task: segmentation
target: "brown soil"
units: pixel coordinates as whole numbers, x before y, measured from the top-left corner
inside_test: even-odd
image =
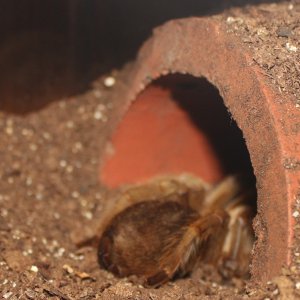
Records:
[[[192,298],[198,295],[216,295],[221,294],[244,293],[244,284],[239,280],[224,288],[220,276],[209,268],[195,272],[191,278],[170,283],[159,289],[146,289],[141,286],[133,284],[129,279],[116,279],[109,273],[100,269],[96,257],[96,249],[89,247],[78,249],[75,244],[94,234],[103,204],[107,199],[107,194],[98,182],[98,151],[106,138],[106,132],[113,114],[114,103],[109,102],[111,90],[104,88],[101,78],[91,90],[77,97],[60,100],[39,111],[23,116],[1,112],[0,124],[1,128],[1,218],[0,226],[1,242],[0,283],[3,296],[15,299],[46,299],[51,297],[59,299],[122,299],[126,298],[153,299],[167,298],[174,299],[183,295],[187,298]]]
[[[259,288],[250,283],[237,279],[224,283],[217,272],[208,266],[197,270],[189,277],[171,282],[158,289],[147,289],[135,283],[134,279],[119,279],[99,268],[95,248],[87,247],[78,249],[75,244],[90,236],[95,232],[104,202],[108,200],[108,194],[98,181],[98,155],[114,120],[114,108],[119,104],[110,97],[113,88],[104,88],[102,77],[84,94],[58,100],[40,110],[24,115],[18,115],[6,110],[0,111],[0,180],[0,291],[3,299],[200,299],[277,299],[294,299],[300,295],[299,247],[300,242],[295,245],[293,266],[283,269],[283,275]],[[279,59],[278,70],[282,72],[280,87],[284,92],[299,95],[299,66],[295,62],[299,62],[300,47],[299,42],[299,13],[296,2],[291,10],[288,4],[265,5],[257,9],[252,8],[247,11],[231,11],[224,20],[233,31],[245,38],[245,43],[250,43],[255,51],[254,61],[265,68],[267,73],[278,83],[276,67],[269,68],[275,56],[266,48],[253,46],[275,43],[279,47],[285,47]],[[114,73],[117,83],[121,81],[124,74]],[[292,51],[290,46],[298,47],[298,52]],[[285,28],[278,28],[279,23]],[[269,63],[265,63],[266,56]]]

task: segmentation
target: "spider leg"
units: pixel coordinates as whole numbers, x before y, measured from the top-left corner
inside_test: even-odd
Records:
[[[233,198],[240,193],[242,189],[240,176],[237,175],[233,176],[228,176],[223,180],[215,187],[210,190],[205,198],[200,211],[198,212],[202,215],[205,215],[210,212],[223,208],[224,209],[229,202]]]
[[[228,206],[226,210],[230,216],[230,221],[228,227],[228,231],[223,246],[221,264],[221,272],[225,278],[234,275],[241,276],[248,273],[254,239],[254,232],[252,226],[253,212],[253,208],[245,204],[246,200],[252,194],[244,193],[232,201]]]
[[[183,275],[192,270],[195,261],[201,252],[205,258],[208,249],[207,245],[211,236],[218,235],[218,241],[222,240],[222,236],[225,238],[229,216],[224,210],[220,210],[199,218],[194,221],[188,226],[180,231],[175,235],[170,238],[160,260],[160,270],[146,279],[146,284],[150,286],[158,286],[171,279],[176,274]],[[209,255],[216,258],[219,257],[222,250],[220,246],[215,249],[211,249],[210,253],[216,251],[216,253]]]

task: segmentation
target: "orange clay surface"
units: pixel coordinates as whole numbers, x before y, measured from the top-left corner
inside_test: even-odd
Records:
[[[199,176],[209,182],[214,182],[222,178],[222,169],[215,154],[213,149],[205,135],[194,125],[187,112],[180,108],[177,103],[173,101],[171,93],[169,89],[165,89],[160,86],[152,85],[142,92],[132,105],[112,137],[113,154],[107,158],[101,173],[101,180],[109,187],[116,187],[122,184],[139,182],[156,175],[167,174],[178,174],[184,172],[192,173]],[[192,99],[196,100],[201,101],[201,99]]]

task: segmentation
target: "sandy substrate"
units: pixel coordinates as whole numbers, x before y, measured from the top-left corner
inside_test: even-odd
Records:
[[[106,130],[112,116],[115,103],[110,102],[109,95],[113,89],[103,87],[101,78],[93,89],[77,97],[57,101],[37,112],[24,116],[19,116],[1,112],[1,183],[0,192],[1,210],[0,233],[1,243],[0,280],[2,295],[8,299],[105,299],[194,299],[200,296],[208,296],[213,299],[239,297],[243,298],[255,294],[263,296],[269,293],[248,288],[243,280],[235,279],[230,282],[224,282],[218,273],[208,266],[197,270],[188,278],[169,283],[158,289],[146,289],[128,279],[117,279],[107,272],[100,269],[97,260],[96,249],[91,247],[77,248],[77,243],[94,234],[104,203],[109,200],[109,195],[97,180],[99,150],[106,137]],[[270,289],[278,293],[276,287],[272,285]]]

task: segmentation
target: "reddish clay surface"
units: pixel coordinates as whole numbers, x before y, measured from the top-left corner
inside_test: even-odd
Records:
[[[188,172],[199,176],[209,182],[214,182],[221,179],[222,171],[220,164],[214,154],[213,149],[204,133],[199,131],[193,123],[188,114],[177,105],[173,100],[169,90],[164,89],[159,86],[151,86],[139,96],[137,100],[133,103],[117,131],[112,138],[112,142],[114,149],[114,154],[107,161],[102,171],[102,176],[101,180],[109,187],[117,187],[122,184],[137,182],[154,176],[160,174],[179,174],[183,172]]]
[[[147,90],[148,96],[140,96],[136,103],[131,103],[143,89],[153,80],[169,73],[191,74],[196,77],[204,77],[217,87],[227,107],[243,132],[249,152],[257,181],[258,199],[258,213],[254,222],[257,238],[252,270],[254,280],[267,280],[278,274],[283,264],[290,263],[291,258],[290,251],[293,240],[293,226],[292,207],[296,198],[300,173],[299,131],[293,130],[293,120],[300,118],[300,114],[294,107],[291,100],[281,101],[282,96],[262,73],[260,68],[253,64],[250,52],[232,35],[228,33],[225,25],[217,20],[192,18],[191,19],[172,21],[156,30],[153,37],[145,43],[124,84],[116,90],[115,97],[124,99],[119,108],[119,121],[128,112],[112,140],[116,147],[115,162],[104,153],[100,176],[108,185],[114,186],[128,180],[141,179],[161,171],[177,171],[174,166],[178,161],[175,156],[164,166],[159,165],[159,161],[168,157],[170,148],[175,141],[165,143],[166,138],[161,139],[158,148],[151,149],[153,155],[160,155],[160,159],[148,161],[138,153],[146,150],[148,154],[153,143],[157,144],[157,127],[159,121],[154,114],[144,114],[144,124],[136,114],[147,106],[150,111],[150,95],[155,102],[154,93],[162,91]],[[178,136],[172,131],[165,136],[172,139],[186,135],[185,143],[201,148],[202,154],[196,150],[190,154],[192,159],[181,160],[183,168],[189,167],[197,155],[207,154],[208,145],[200,141],[202,133],[197,132],[197,137],[180,112],[173,113],[185,124]],[[207,172],[199,169],[196,163],[193,168],[201,176],[206,176],[210,180],[215,180],[220,174],[214,155],[210,155],[207,161],[212,167]],[[150,141],[137,151],[138,143],[132,143],[127,147],[126,142],[133,138],[127,134],[136,134],[136,138],[143,136],[143,128],[145,135],[144,139]],[[142,125],[140,133],[131,131],[133,125]],[[164,127],[168,131],[173,126],[171,117]],[[185,158],[191,149],[179,148]],[[138,166],[148,170],[132,173]],[[154,122],[153,128],[146,124],[146,120]],[[155,109],[161,106],[168,107],[160,103]],[[119,174],[114,174],[119,167]]]

